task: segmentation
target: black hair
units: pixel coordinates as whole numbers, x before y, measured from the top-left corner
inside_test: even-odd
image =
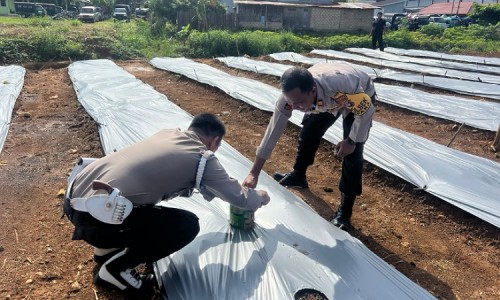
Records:
[[[223,138],[226,132],[225,126],[224,125],[217,116],[209,113],[203,113],[194,117],[189,127],[189,129],[194,131],[204,136],[209,137],[213,137],[217,136]]]
[[[315,85],[313,77],[311,73],[306,69],[302,67],[293,67],[286,70],[281,77],[281,87],[283,92],[288,92],[298,87],[302,93],[311,91]]]

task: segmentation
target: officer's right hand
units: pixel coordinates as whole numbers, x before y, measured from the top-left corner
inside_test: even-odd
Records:
[[[262,190],[256,190],[257,193],[263,200],[261,204],[261,206],[266,205],[270,202],[270,197],[266,191]]]
[[[242,184],[243,186],[251,188],[255,188],[258,182],[258,177],[255,176],[251,174],[249,174],[244,180]]]

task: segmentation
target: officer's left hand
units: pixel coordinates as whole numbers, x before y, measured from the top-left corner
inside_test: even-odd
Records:
[[[342,141],[338,143],[335,147],[335,152],[337,157],[342,158],[354,152],[356,145],[354,144],[349,143],[347,140],[342,140]]]

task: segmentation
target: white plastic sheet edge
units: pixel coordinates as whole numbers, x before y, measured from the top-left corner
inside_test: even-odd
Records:
[[[9,130],[12,113],[16,100],[19,95],[24,84],[25,69],[23,67],[14,65],[8,66],[0,66],[0,153],[1,153]]]

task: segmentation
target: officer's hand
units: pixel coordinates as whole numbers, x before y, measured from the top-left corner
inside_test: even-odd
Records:
[[[266,191],[262,190],[256,190],[257,193],[263,200],[261,204],[263,207],[263,205],[267,205],[270,201],[270,197]]]
[[[251,174],[249,174],[245,179],[242,184],[243,186],[251,188],[255,188],[258,182],[258,177],[255,176]]]
[[[351,144],[346,140],[342,140],[342,141],[338,143],[335,147],[335,152],[337,157],[342,158],[354,152],[356,146],[355,144]]]

